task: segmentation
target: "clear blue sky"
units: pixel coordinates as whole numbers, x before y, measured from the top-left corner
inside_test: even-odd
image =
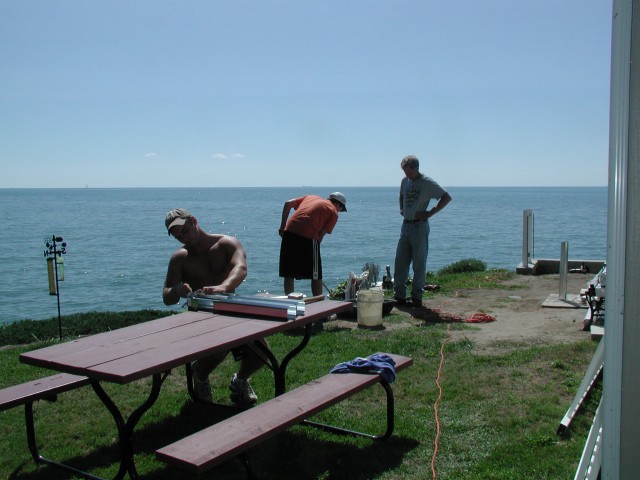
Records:
[[[396,186],[403,175],[398,162],[410,152],[421,159],[421,170],[445,186],[586,186],[607,184],[609,92],[612,2],[604,0],[281,0],[59,0],[1,0],[0,5],[0,187],[26,187],[302,186]]]

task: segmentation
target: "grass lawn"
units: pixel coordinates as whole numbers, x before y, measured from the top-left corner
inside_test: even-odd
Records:
[[[290,364],[286,374],[289,389],[323,375],[339,362],[381,351],[411,356],[415,365],[400,373],[393,386],[396,400],[395,432],[390,439],[379,442],[330,434],[306,427],[297,426],[253,449],[248,456],[256,478],[272,479],[510,479],[573,479],[600,392],[594,392],[563,437],[555,433],[579,386],[596,346],[591,340],[553,346],[522,348],[503,355],[484,356],[473,353],[474,345],[467,340],[455,343],[447,340],[451,329],[474,328],[466,324],[438,324],[382,330],[325,329],[316,331],[306,349]],[[60,395],[56,403],[38,402],[34,407],[41,454],[109,479],[117,472],[117,438],[113,420],[89,386]],[[186,392],[184,369],[177,369],[169,376],[154,407],[143,416],[134,436],[137,471],[143,479],[179,479],[192,478],[155,460],[154,450],[217,421],[226,414],[218,408],[192,404]],[[0,478],[53,480],[71,478],[68,473],[34,463],[27,448],[22,407],[0,412]],[[385,427],[384,390],[377,385],[322,413],[317,420],[361,431],[380,434]],[[56,328],[52,335],[32,333],[40,341],[0,350],[0,388],[52,373],[18,363],[19,353],[44,346],[43,338],[56,338]],[[148,392],[149,380],[123,386],[105,385],[126,414],[142,402]],[[229,357],[211,376],[216,401],[228,403],[228,382],[237,365]],[[101,328],[123,327],[113,319],[128,315],[85,314],[64,319],[65,325],[98,322]],[[241,461],[233,459],[202,478],[246,478],[246,471]],[[251,381],[261,401],[274,396],[271,371],[263,368]],[[278,358],[300,340],[301,332],[272,336],[269,341]],[[141,321],[167,312],[142,312],[129,314],[128,322]],[[0,342],[9,343],[18,335],[0,327]],[[385,323],[402,322],[401,316],[385,316]],[[435,413],[434,406],[440,395],[436,380],[439,371],[442,394]],[[27,322],[18,330],[30,330]]]

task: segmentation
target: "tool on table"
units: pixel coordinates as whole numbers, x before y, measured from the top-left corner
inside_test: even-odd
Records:
[[[227,312],[257,315],[279,319],[290,320],[294,319],[298,316],[305,315],[305,304],[324,300],[324,295],[306,298],[302,300],[279,297],[272,297],[261,295],[223,294],[217,294],[207,295],[196,292],[191,294],[187,298],[187,305],[190,310],[198,311]]]

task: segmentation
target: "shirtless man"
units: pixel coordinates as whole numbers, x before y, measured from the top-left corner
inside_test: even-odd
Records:
[[[247,274],[246,253],[240,242],[234,237],[218,234],[210,234],[201,229],[196,218],[186,210],[178,208],[168,212],[165,222],[168,233],[184,245],[171,255],[163,290],[163,300],[166,305],[174,305],[194,291],[205,294],[231,293],[241,284]],[[256,403],[257,397],[249,382],[249,377],[264,365],[262,360],[251,348],[246,346],[231,350],[235,359],[241,363],[237,373],[233,375],[230,386],[232,402],[242,406],[248,406]],[[228,354],[224,353],[195,361],[192,365],[195,395],[200,400],[212,402],[212,396],[208,375]]]

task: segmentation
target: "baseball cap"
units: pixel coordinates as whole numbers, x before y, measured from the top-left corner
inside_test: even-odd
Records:
[[[169,234],[170,229],[174,226],[181,226],[185,224],[187,220],[193,216],[186,210],[181,208],[177,208],[172,210],[168,212],[165,221],[165,225]]]
[[[342,204],[343,207],[345,212],[347,211],[346,204],[346,197],[340,192],[335,192],[330,194],[329,199],[337,201]]]

